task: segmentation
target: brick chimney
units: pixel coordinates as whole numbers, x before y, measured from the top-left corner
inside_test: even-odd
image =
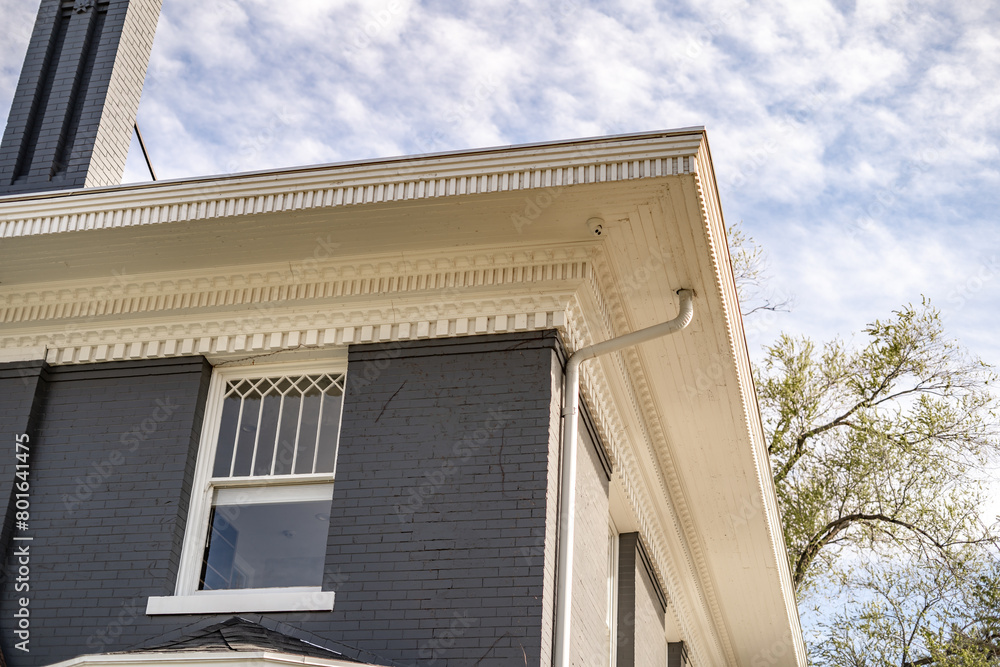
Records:
[[[0,195],[113,185],[121,182],[162,0],[42,0],[0,147]]]

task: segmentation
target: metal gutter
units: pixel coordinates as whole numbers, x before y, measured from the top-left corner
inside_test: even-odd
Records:
[[[568,358],[564,379],[564,400],[560,500],[561,504],[559,533],[556,596],[556,617],[555,621],[553,663],[554,667],[570,667],[570,635],[572,604],[572,571],[575,522],[575,489],[579,411],[579,368],[584,361],[680,331],[688,325],[693,317],[693,289],[680,289],[677,293],[680,297],[680,312],[674,319],[577,350]]]

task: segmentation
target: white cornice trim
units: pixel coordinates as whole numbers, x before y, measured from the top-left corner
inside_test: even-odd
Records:
[[[0,336],[0,353],[10,356],[29,347],[34,359],[40,347],[50,364],[66,364],[204,354],[214,357],[250,356],[304,348],[564,327],[567,300],[589,273],[594,244],[577,244],[532,250],[496,251],[488,255],[479,251],[401,258],[370,257],[317,267],[315,281],[291,282],[278,265],[248,267],[238,274],[166,274],[116,277],[115,281],[29,286],[25,289],[0,290],[0,321],[8,325]]]
[[[127,329],[103,332],[119,342],[78,345],[47,345],[45,358],[50,365],[59,365],[200,355],[222,359],[276,354],[280,352],[338,347],[354,344],[373,343],[563,328],[566,320],[564,311],[550,310],[408,321],[395,323],[363,324],[364,318],[353,325],[310,329],[274,330],[258,333],[228,333],[217,335],[183,335],[179,337],[153,337],[147,341],[137,338],[138,331]],[[45,341],[46,335],[35,335],[31,342]]]
[[[50,194],[0,199],[0,238],[177,222],[312,209],[331,209],[339,207],[630,180],[697,173],[702,132],[598,140],[363,163],[234,176],[139,187],[76,192],[62,196]]]
[[[584,387],[591,413],[600,415],[598,429],[617,455],[624,488],[641,527],[640,534],[646,542],[656,576],[664,590],[685,592],[672,597],[679,609],[679,621],[686,637],[699,637],[721,649],[723,640],[716,636],[705,637],[705,628],[695,623],[695,604],[702,604],[704,617],[710,617],[717,628],[721,619],[712,611],[711,600],[706,599],[706,589],[682,577],[683,560],[700,581],[706,581],[707,569],[704,557],[697,542],[691,540],[696,528],[682,493],[677,473],[669,454],[664,430],[656,417],[657,412],[635,349],[629,348],[606,358],[606,363],[614,368],[617,383],[624,388],[626,396],[612,388],[602,364],[585,365]],[[604,292],[608,297],[594,302],[602,309],[605,322],[623,322],[623,310],[613,290],[607,290],[611,278],[602,253],[595,256],[595,270],[589,286],[594,293]],[[659,516],[647,509],[657,507],[652,494],[634,481],[642,479],[639,447],[660,466],[650,471],[666,504],[658,508]],[[710,664],[714,662],[701,643],[688,641],[693,664]],[[603,337],[608,338],[628,332],[610,329]],[[624,418],[629,418],[638,430],[625,428]],[[673,549],[668,544],[668,530],[675,535]],[[611,406],[610,411],[597,406]]]
[[[295,273],[285,265],[253,266],[226,273],[169,273],[158,275],[114,275],[109,279],[0,288],[0,324],[40,323],[80,318],[89,323],[108,316],[121,317],[167,311],[230,308],[270,309],[276,305],[316,299],[344,299],[414,293],[443,290],[442,300],[466,298],[456,290],[482,290],[541,282],[578,281],[588,270],[593,244],[562,246],[529,250],[492,250],[408,257],[369,257],[326,262]]]
[[[766,517],[766,525],[791,631],[790,642],[794,649],[799,666],[808,662],[790,568],[783,566],[789,562],[782,530],[782,524],[760,412],[742,318],[731,316],[740,312],[735,281],[729,256],[722,211],[714,179],[696,173],[694,181],[703,220],[707,227],[711,256],[719,296],[724,304],[725,327],[732,357],[736,361],[741,412],[746,416],[746,435],[752,446],[759,497],[763,505],[761,509]]]
[[[43,354],[52,365],[204,354],[215,363],[291,355],[326,354],[356,344],[556,328],[570,351],[625,332],[627,319],[610,271],[591,243],[529,250],[485,248],[401,258],[338,258],[297,276],[277,266],[242,267],[238,273],[182,272],[0,288],[0,359]],[[786,563],[777,510],[732,279],[724,255],[724,231],[702,130],[320,167],[132,187],[0,199],[0,238],[306,210],[329,211],[343,207],[693,174],[702,224],[707,227],[715,284],[725,311],[725,332],[736,363],[742,406],[776,563]],[[654,573],[677,606],[695,665],[734,663],[735,657],[703,549],[682,491],[640,357],[629,351],[583,368],[582,389],[653,562]],[[777,568],[794,632],[799,623],[788,572]],[[804,657],[799,630],[795,649]]]

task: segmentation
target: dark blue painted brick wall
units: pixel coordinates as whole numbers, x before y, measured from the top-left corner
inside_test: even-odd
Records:
[[[0,607],[0,642],[9,665],[43,665],[85,653],[122,648],[121,642],[144,624],[145,597],[170,593],[179,553],[185,511],[210,368],[200,357],[159,362],[126,362],[49,368],[43,415],[32,435],[29,530],[14,533],[33,537],[31,542],[7,543],[7,575]],[[30,654],[15,649],[14,616],[19,596],[30,598]],[[30,544],[30,590],[22,594],[14,591],[16,564],[10,557],[15,545]],[[3,446],[4,459],[13,459],[13,447]],[[3,474],[10,480],[9,466],[3,465]]]
[[[338,592],[333,613],[240,615],[357,658],[388,665],[538,664],[541,638],[542,558],[531,558],[534,537],[543,533],[553,355],[561,354],[553,331],[351,347],[324,587]],[[0,365],[0,415],[17,424],[32,402],[45,408],[32,440],[31,653],[14,649],[16,594],[8,577],[0,606],[0,642],[9,665],[44,665],[85,653],[122,650],[178,635],[226,616],[145,616],[146,598],[173,592],[210,370],[200,357],[49,368],[43,397],[26,398],[20,369],[6,379]],[[12,462],[0,461],[0,482],[10,488]]]
[[[532,539],[544,531],[552,355],[557,354],[555,334],[547,332],[355,347],[351,350],[328,551],[328,575],[338,592],[334,615],[340,639],[406,664],[465,665],[502,665],[538,663],[541,643],[542,558],[530,559]]]

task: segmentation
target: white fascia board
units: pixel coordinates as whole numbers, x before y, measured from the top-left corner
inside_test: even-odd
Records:
[[[264,667],[286,665],[296,665],[322,667],[357,667],[359,663],[340,659],[329,659],[266,651],[200,651],[194,652],[181,651],[120,654],[96,654],[82,656],[50,665],[48,667],[152,667],[172,665],[182,665],[186,667]]]
[[[591,137],[490,147],[337,162],[312,165],[202,176],[160,180],[152,182],[58,190],[0,196],[0,205],[10,202],[35,201],[46,199],[58,199],[86,194],[117,193],[166,187],[182,184],[200,184],[257,178],[271,180],[292,174],[312,173],[338,169],[350,169],[357,170],[384,165],[398,165],[404,163],[434,163],[456,159],[480,158],[493,154],[529,151],[556,154],[562,151],[575,151],[582,145],[615,143],[619,144],[647,142],[672,138],[685,138],[697,142],[692,136],[705,134],[705,126],[690,126],[684,128]]]
[[[751,507],[763,509],[758,516],[748,517],[748,522],[761,521],[766,527],[771,554],[775,562],[774,573],[767,573],[776,577],[784,603],[787,632],[782,639],[782,646],[791,649],[793,664],[804,665],[808,663],[796,598],[790,572],[779,507],[766,444],[742,317],[738,301],[736,284],[732,266],[718,186],[712,166],[711,155],[706,135],[701,152],[704,157],[697,175],[698,195],[705,235],[714,241],[718,266],[715,273],[724,318],[728,326],[724,327],[730,353],[734,357],[736,376],[735,390],[729,399],[731,404],[740,406],[746,425],[753,456],[758,485],[756,489],[745,489],[746,497],[754,497]]]
[[[0,198],[0,238],[196,220],[273,212],[425,199],[580,184],[628,180],[696,172],[704,134],[702,129],[695,129],[433,155],[407,157],[247,174]]]

